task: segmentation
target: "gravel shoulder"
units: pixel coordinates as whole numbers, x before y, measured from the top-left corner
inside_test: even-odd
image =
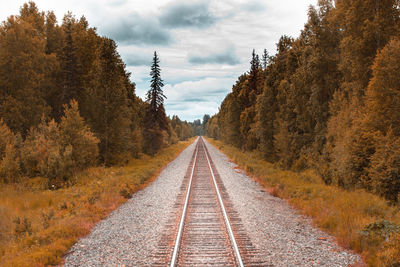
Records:
[[[206,145],[234,208],[241,219],[244,229],[252,244],[261,254],[269,266],[347,266],[359,261],[361,257],[338,246],[334,238],[312,226],[312,220],[301,215],[291,208],[286,201],[272,196],[244,173],[233,168],[238,166],[229,161],[227,157],[205,140]],[[172,230],[169,224],[178,207],[176,206],[187,169],[194,151],[196,142],[194,142],[163,170],[157,179],[146,188],[134,194],[131,199],[109,215],[106,219],[97,224],[89,235],[79,240],[71,249],[65,258],[65,266],[151,266],[154,261],[154,252],[160,248],[160,241],[166,230]]]
[[[348,266],[362,260],[359,256],[338,246],[334,238],[322,231],[313,227],[311,219],[301,215],[289,206],[286,201],[275,197],[266,192],[261,186],[242,172],[233,168],[238,166],[228,160],[229,159],[216,148],[204,139],[213,161],[233,204],[234,209],[238,212],[246,232],[253,244],[260,252],[270,265],[275,266]]]
[[[144,189],[134,194],[131,199],[109,215],[106,219],[97,224],[89,235],[79,240],[71,249],[65,258],[65,266],[148,266],[152,261],[152,254],[156,249],[163,232],[165,224],[172,210],[188,166],[195,148],[195,142],[187,148],[173,161],[164,169],[156,180]]]

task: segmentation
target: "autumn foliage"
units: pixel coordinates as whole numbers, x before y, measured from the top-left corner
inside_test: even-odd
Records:
[[[273,57],[261,56],[266,63],[260,64],[257,55],[253,53],[249,72],[239,77],[231,92],[222,103],[219,113],[211,118],[207,126],[207,135],[246,150],[259,150],[266,159],[288,169],[302,170],[306,168],[317,169],[327,184],[335,184],[347,189],[363,188],[383,196],[393,202],[397,202],[400,191],[398,169],[398,138],[400,134],[399,96],[400,88],[400,18],[400,9],[399,2],[394,0],[376,1],[355,0],[347,1],[339,1],[320,0],[317,7],[309,7],[308,20],[298,38],[282,36],[277,44],[277,52]]]
[[[88,167],[98,164],[108,166],[127,163],[131,157],[138,157],[143,151],[154,155],[162,147],[193,136],[192,125],[175,118],[174,124],[163,112],[163,129],[153,129],[161,138],[162,145],[150,150],[148,144],[154,143],[145,141],[150,139],[145,123],[147,104],[135,95],[135,85],[130,79],[130,74],[117,51],[117,45],[113,40],[98,35],[95,28],[91,28],[85,17],[75,18],[71,13],[67,13],[59,24],[53,12],[41,12],[33,1],[22,6],[19,15],[11,16],[0,26],[0,180],[4,182],[19,182],[29,177],[42,176],[50,179],[49,186],[55,187],[69,184],[77,173]]]

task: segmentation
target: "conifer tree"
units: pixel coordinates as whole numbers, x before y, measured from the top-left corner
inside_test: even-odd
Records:
[[[270,61],[270,58],[268,53],[266,49],[265,48],[262,56],[262,65],[264,70],[266,70],[268,65]]]
[[[258,92],[257,87],[258,72],[260,67],[260,61],[258,55],[255,54],[255,50],[253,49],[252,55],[252,59],[250,63],[249,80],[249,94],[252,92]]]
[[[75,20],[69,12],[64,18],[64,32],[65,36],[64,43],[61,54],[61,65],[62,83],[60,98],[59,108],[59,112],[58,116],[61,116],[63,108],[63,105],[67,103],[73,99],[78,99],[79,83],[79,79],[77,71],[78,69],[78,63],[76,57],[75,46],[72,35],[73,33],[73,24],[75,24]],[[55,118],[59,120],[59,117]]]
[[[151,68],[150,77],[151,75],[151,85],[150,89],[147,93],[147,97],[146,101],[149,105],[153,115],[156,116],[161,106],[163,106],[164,100],[166,97],[163,93],[162,88],[164,85],[163,81],[161,78],[161,70],[159,64],[160,62],[156,50],[154,53],[153,62]],[[157,121],[157,119],[155,116],[155,121]]]
[[[130,120],[131,110],[129,110],[129,100],[127,94],[124,65],[116,49],[116,44],[113,40],[103,37],[100,51],[99,70],[94,95],[88,103],[90,106],[90,113],[89,124],[100,139],[100,143],[99,147],[101,160],[105,165],[109,165],[123,161],[129,155],[131,148],[131,135]]]
[[[153,155],[160,149],[161,149],[165,142],[164,140],[169,128],[167,118],[165,113],[164,104],[164,100],[166,97],[163,93],[162,88],[164,85],[163,81],[161,77],[161,70],[159,64],[160,62],[156,51],[155,50],[150,74],[151,78],[151,85],[146,98],[147,107],[145,116],[144,121],[144,134],[145,142],[144,147],[146,152]]]

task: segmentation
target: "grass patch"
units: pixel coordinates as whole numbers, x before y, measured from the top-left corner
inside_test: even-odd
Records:
[[[131,195],[144,187],[156,178],[166,164],[176,158],[181,151],[194,141],[191,140],[172,145],[162,150],[153,157],[143,155],[138,159],[132,159],[126,166],[108,168],[98,167],[89,169],[83,172],[77,177],[74,185],[70,187],[56,190],[50,190],[44,189],[47,182],[44,178],[31,179],[22,184],[1,185],[0,192],[0,266],[39,266],[56,265],[62,263],[63,256],[76,241],[81,237],[88,234],[93,226],[111,212],[129,199]]]
[[[382,198],[362,190],[347,191],[335,186],[325,185],[321,177],[312,170],[306,170],[301,173],[281,170],[272,164],[265,161],[259,152],[245,152],[216,140],[208,138],[210,142],[222,151],[243,169],[254,179],[264,186],[273,195],[288,200],[290,204],[304,214],[312,217],[315,224],[337,238],[339,244],[346,248],[351,249],[361,254],[368,266],[400,266],[400,207],[390,205]]]

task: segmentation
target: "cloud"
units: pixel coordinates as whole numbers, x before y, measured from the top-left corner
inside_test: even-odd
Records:
[[[189,63],[193,64],[193,65],[214,64],[219,64],[236,65],[240,63],[240,61],[238,57],[237,57],[235,53],[235,50],[232,46],[224,51],[210,54],[206,56],[193,55],[189,55],[188,59]]]
[[[148,44],[155,45],[168,45],[172,43],[172,38],[169,32],[165,28],[161,27],[157,19],[151,16],[147,17],[142,17],[137,14],[131,14],[122,18],[117,21],[112,22],[105,26],[104,32],[112,38],[121,43],[125,44],[148,45]]]
[[[254,1],[248,1],[241,6],[241,9],[244,10],[251,12],[262,12],[266,10],[266,5],[262,1],[256,0],[252,0]]]
[[[125,62],[127,66],[149,66],[151,65],[152,57],[151,55],[147,56],[142,54],[130,54],[124,56],[124,62]]]
[[[180,0],[172,3],[164,7],[165,8],[162,12],[159,18],[160,23],[164,26],[170,28],[199,28],[201,29],[210,27],[216,23],[217,19],[209,10],[209,5],[208,1],[192,1]]]

